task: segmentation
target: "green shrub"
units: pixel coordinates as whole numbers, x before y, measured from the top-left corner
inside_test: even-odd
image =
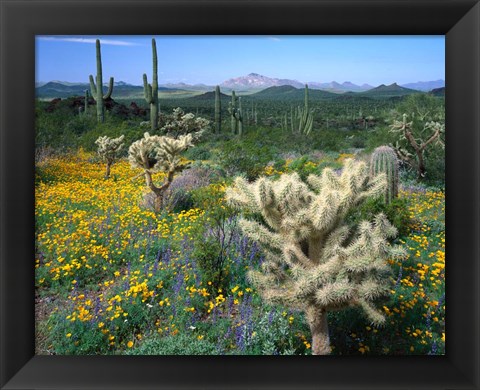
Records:
[[[127,355],[214,355],[218,353],[215,345],[206,339],[199,340],[197,334],[193,332],[189,333],[180,333],[176,335],[170,335],[162,337],[156,335],[154,338],[146,339],[137,347],[126,352]]]
[[[348,216],[348,222],[354,225],[358,224],[361,220],[371,220],[376,215],[381,212],[385,214],[390,222],[397,228],[399,237],[404,236],[408,234],[413,221],[410,216],[410,213],[408,209],[408,201],[404,198],[395,198],[390,204],[386,205],[383,199],[377,198],[379,199],[369,199],[361,205]]]

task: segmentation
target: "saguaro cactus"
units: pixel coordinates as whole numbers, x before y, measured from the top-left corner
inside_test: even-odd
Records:
[[[221,131],[221,100],[220,87],[217,85],[215,89],[215,129],[216,133],[220,133]]]
[[[110,77],[107,93],[103,96],[103,81],[102,70],[101,53],[100,40],[96,39],[96,62],[97,66],[96,85],[92,75],[89,76],[91,93],[96,101],[97,113],[97,118],[98,122],[104,122],[105,109],[104,106],[104,100],[110,98],[113,91],[114,78]]]
[[[236,103],[237,99],[236,98],[235,91],[232,90],[232,94],[231,101],[229,104],[228,112],[230,113],[231,119],[231,132],[234,134],[238,133],[237,132],[237,120],[235,116],[236,108]]]
[[[192,140],[193,138],[192,134],[183,135],[176,139],[164,136],[152,136],[148,133],[144,133],[144,138],[135,142],[130,146],[128,158],[132,167],[142,169],[146,180],[146,184],[155,195],[155,211],[159,212],[163,207],[163,199],[166,191],[174,179],[174,175],[188,167],[188,163],[183,162],[180,154],[193,144]],[[166,175],[164,182],[159,186],[155,185],[152,175],[160,171]]]
[[[309,96],[308,85],[305,85],[304,102],[304,108],[298,107],[295,116],[296,132],[301,133],[308,135],[311,131],[313,127],[313,113],[309,107]]]
[[[118,158],[123,145],[124,134],[119,137],[112,139],[107,136],[102,136],[98,138],[95,142],[98,146],[98,153],[101,158],[106,162],[106,166],[105,179],[108,179],[110,177],[110,173],[111,167]]]
[[[390,146],[381,146],[376,148],[372,154],[370,164],[370,176],[373,177],[381,173],[385,173],[387,180],[387,184],[385,192],[385,203],[389,204],[392,200],[398,196],[399,172],[399,163],[395,152]]]
[[[152,51],[153,73],[152,78],[153,78],[151,86],[148,84],[147,75],[143,73],[144,94],[146,102],[150,105],[150,115],[151,127],[152,131],[158,129],[158,114],[159,110],[158,93],[158,64],[157,57],[156,42],[154,38],[152,38]]]
[[[239,97],[238,100],[239,105],[238,106],[238,110],[237,108],[235,112],[235,116],[237,123],[237,129],[238,135],[242,135],[243,133],[243,117],[242,108],[241,97]]]
[[[232,99],[229,105],[228,110],[231,116],[231,125],[232,133],[242,135],[243,131],[243,119],[241,101],[241,97],[237,98],[234,91],[232,91]],[[237,105],[237,100],[238,102],[238,108]]]
[[[341,175],[328,168],[323,170],[321,176],[310,175],[305,184],[296,173],[282,175],[278,181],[263,177],[252,183],[238,177],[226,193],[228,200],[242,209],[261,215],[264,224],[253,220],[241,219],[240,226],[245,234],[261,244],[266,256],[260,270],[249,271],[249,278],[267,302],[282,305],[303,311],[311,330],[313,354],[321,355],[330,353],[327,313],[333,310],[339,310],[352,306],[359,306],[374,325],[383,323],[385,319],[381,311],[373,305],[374,299],[387,294],[391,287],[390,270],[387,260],[405,256],[401,247],[389,245],[388,240],[396,235],[396,231],[383,214],[377,215],[373,222],[362,221],[357,229],[351,231],[344,219],[348,212],[370,197],[379,196],[384,190],[386,184],[385,175],[381,174],[370,180],[367,164],[347,159]]]

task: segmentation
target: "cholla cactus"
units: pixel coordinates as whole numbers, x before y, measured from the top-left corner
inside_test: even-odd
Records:
[[[191,134],[193,140],[198,140],[204,132],[208,129],[210,125],[210,121],[201,117],[197,117],[192,113],[186,113],[179,107],[174,109],[171,117],[167,119],[167,122],[161,129],[162,132],[169,136],[176,137],[183,135]]]
[[[236,179],[233,187],[227,189],[227,199],[244,210],[260,214],[265,224],[241,218],[240,225],[245,234],[261,244],[266,254],[261,270],[250,271],[249,278],[267,302],[284,305],[304,312],[312,333],[312,353],[321,355],[330,353],[327,315],[329,311],[343,309],[350,306],[360,306],[373,324],[378,325],[384,323],[384,315],[371,303],[374,299],[386,294],[390,287],[390,269],[386,260],[403,256],[403,249],[389,245],[388,240],[396,235],[396,231],[383,214],[378,214],[373,222],[363,221],[356,230],[350,230],[344,219],[347,213],[368,198],[381,195],[386,185],[384,173],[370,179],[366,163],[347,160],[341,174],[337,175],[332,169],[325,168],[320,176],[310,175],[305,184],[296,173],[283,175],[276,181],[264,177],[251,184],[241,178]]]
[[[183,135],[176,139],[164,136],[152,136],[148,133],[144,133],[144,138],[135,142],[130,146],[128,158],[132,167],[144,169],[142,175],[145,175],[146,184],[155,195],[155,211],[160,211],[163,207],[163,198],[166,191],[172,182],[175,174],[185,169],[189,165],[182,161],[180,154],[189,147],[193,146],[192,140],[193,138],[192,134]],[[158,172],[162,172],[166,174],[166,178],[162,185],[158,187],[153,181],[152,175]]]
[[[415,159],[413,156],[407,149],[402,148],[398,142],[394,146],[399,157],[406,162],[417,169],[417,176],[418,180],[424,179],[426,175],[426,169],[424,157],[424,152],[429,145],[435,143],[444,148],[445,144],[442,138],[445,133],[445,124],[437,121],[430,121],[423,124],[423,129],[414,135],[413,127],[413,121],[407,122],[407,114],[403,114],[402,121],[394,120],[392,125],[390,127],[391,131],[399,134],[402,141],[406,141],[409,146],[415,152]]]
[[[121,150],[124,144],[122,143],[125,135],[121,135],[120,137],[111,139],[107,136],[101,136],[94,142],[99,146],[97,151],[99,155],[106,163],[106,168],[105,179],[108,179],[110,177],[110,173],[111,167],[115,162],[118,158]]]

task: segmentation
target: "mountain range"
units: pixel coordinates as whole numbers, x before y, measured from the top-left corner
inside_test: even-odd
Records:
[[[311,82],[307,83],[311,90],[319,90],[337,94],[347,94],[354,93],[367,96],[369,91],[376,95],[381,94],[399,96],[417,91],[431,91],[445,86],[445,80],[436,80],[434,81],[422,81],[400,85],[394,83],[389,86],[382,85],[375,87],[368,84],[357,85],[349,81],[341,83],[335,81],[327,82]],[[220,86],[224,92],[236,91],[251,94],[272,87],[287,86],[302,90],[306,84],[296,80],[273,78],[255,73],[251,73],[247,75],[229,79],[221,83]],[[75,95],[83,95],[89,87],[89,83],[78,83],[58,81],[36,83],[36,97],[43,98],[67,97]],[[212,91],[215,87],[203,84],[168,83],[159,85],[159,91],[164,93],[201,92]],[[120,81],[115,83],[114,94],[118,97],[143,97],[143,86],[137,86]],[[398,88],[407,89],[407,92]]]

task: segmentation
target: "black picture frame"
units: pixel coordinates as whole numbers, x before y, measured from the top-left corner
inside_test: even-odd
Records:
[[[0,82],[0,170],[0,388],[6,389],[314,389],[480,389],[479,211],[480,101],[480,4],[473,0],[420,0],[232,1],[207,1],[43,0],[0,0],[1,77]],[[446,146],[447,294],[447,339],[446,356],[365,357],[244,357],[222,356],[208,357],[34,356],[34,120],[35,38],[36,34],[95,35],[154,35],[167,34],[184,35],[235,34],[276,35],[289,34],[320,35],[371,34],[446,35]]]

